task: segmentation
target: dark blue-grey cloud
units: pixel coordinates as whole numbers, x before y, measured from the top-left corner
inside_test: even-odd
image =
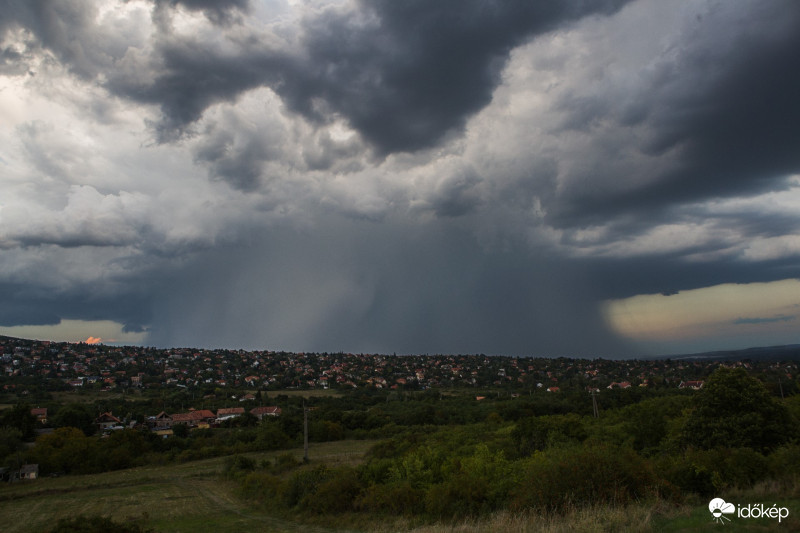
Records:
[[[569,117],[569,128],[587,132],[604,120],[616,123],[622,128],[637,127],[645,131],[636,148],[644,154],[657,155],[675,151],[674,166],[648,168],[640,181],[649,184],[599,199],[595,192],[577,192],[554,205],[549,214],[549,222],[562,227],[590,224],[628,212],[648,217],[672,216],[660,211],[685,203],[787,188],[784,179],[800,170],[800,131],[793,127],[800,118],[800,72],[795,67],[797,53],[800,49],[800,5],[795,2],[744,4],[739,16],[731,16],[737,9],[711,9],[683,31],[682,41],[674,44],[641,78],[646,80],[635,94],[618,94],[619,101],[591,98],[566,98],[561,104]],[[591,169],[593,182],[614,182],[614,166],[602,164]],[[635,100],[636,115],[625,115],[625,98]]]
[[[460,130],[468,118],[489,103],[511,49],[526,39],[591,14],[611,14],[627,2],[621,1],[552,3],[487,1],[398,2],[361,2],[359,16],[332,9],[308,20],[304,28],[303,43],[306,59],[284,75],[277,89],[292,108],[308,117],[324,120],[326,112],[341,113],[380,152],[412,151],[436,145],[448,132]],[[323,100],[328,108],[321,110],[314,103]]]
[[[634,352],[610,332],[597,312],[594,289],[586,282],[581,266],[533,254],[491,253],[481,247],[470,233],[448,223],[434,227],[403,221],[376,223],[325,217],[312,229],[296,231],[269,231],[253,237],[247,246],[231,246],[197,255],[191,268],[160,280],[166,286],[156,299],[150,340],[157,345],[194,344],[251,348],[269,346],[275,349],[416,353],[477,353],[531,355],[623,356]]]
[[[460,130],[467,118],[488,104],[510,50],[525,39],[594,13],[611,14],[626,2],[622,0],[610,0],[599,2],[563,2],[556,4],[520,2],[364,2],[357,13],[332,8],[310,16],[304,21],[299,50],[275,50],[259,42],[255,34],[237,55],[224,54],[200,42],[168,41],[158,49],[160,68],[153,82],[143,85],[112,80],[108,87],[120,95],[161,106],[163,119],[156,127],[161,141],[175,140],[214,103],[232,100],[244,91],[266,84],[278,92],[291,109],[314,121],[327,122],[333,113],[342,116],[381,153],[418,150],[437,144],[447,133]]]

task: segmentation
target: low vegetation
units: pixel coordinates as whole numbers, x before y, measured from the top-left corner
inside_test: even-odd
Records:
[[[200,524],[221,531],[249,528],[276,532],[303,528],[393,531],[503,531],[703,530],[712,522],[707,503],[712,497],[791,506],[792,513],[782,527],[800,527],[800,440],[797,395],[780,400],[743,369],[720,367],[698,392],[677,391],[655,395],[634,388],[606,397],[598,418],[594,416],[590,397],[548,394],[477,401],[471,397],[421,393],[411,396],[348,395],[307,399],[314,409],[310,412],[312,443],[311,462],[302,461],[302,399],[287,398],[281,418],[220,429],[187,431],[186,436],[161,439],[144,431],[122,430],[102,439],[67,425],[38,438],[34,447],[23,449],[25,428],[13,424],[23,409],[9,410],[3,415],[7,457],[38,463],[43,474],[81,474],[0,488],[0,514],[14,518],[16,531],[43,531],[23,525],[32,515],[18,516],[23,502],[49,514],[49,525],[64,517],[49,509],[71,509],[79,501],[102,497],[104,505],[73,508],[89,517],[120,519],[158,531],[183,531]],[[229,519],[190,507],[203,497],[203,506],[231,511]],[[749,523],[770,529],[775,525],[763,520]],[[70,479],[84,480],[71,486]]]

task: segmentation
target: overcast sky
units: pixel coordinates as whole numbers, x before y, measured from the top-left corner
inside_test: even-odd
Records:
[[[188,0],[3,0],[0,12],[0,334],[67,340],[97,339],[153,345],[395,353],[465,353],[626,357],[800,342],[800,3],[793,1],[602,1]]]

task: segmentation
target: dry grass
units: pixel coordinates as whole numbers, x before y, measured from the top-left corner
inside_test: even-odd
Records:
[[[223,469],[226,458],[221,457],[175,465],[145,467],[94,475],[47,478],[11,485],[0,483],[0,530],[6,533],[22,533],[46,531],[60,519],[80,514],[109,516],[117,520],[136,520],[163,533],[209,531],[221,532],[258,531],[331,531],[324,527],[312,527],[273,517],[236,497],[236,482],[223,479],[218,475]],[[374,441],[338,441],[311,444],[309,452],[312,463],[321,462],[328,464],[358,464]],[[287,451],[244,454],[258,461],[274,458]],[[302,459],[302,448],[289,451],[298,459]]]

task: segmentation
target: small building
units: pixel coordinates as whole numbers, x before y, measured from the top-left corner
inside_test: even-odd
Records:
[[[700,380],[691,380],[689,381],[681,381],[678,387],[679,389],[683,389],[688,388],[694,390],[699,390],[704,386],[704,381]]]
[[[110,411],[105,413],[103,413],[95,419],[95,424],[101,432],[106,430],[110,430],[116,426],[121,426],[121,420],[113,415]]]
[[[41,408],[37,407],[31,409],[31,415],[35,416],[38,422],[43,423],[41,424],[46,424],[47,420],[47,408]]]
[[[38,478],[39,470],[38,464],[26,464],[22,465],[19,471],[19,479],[34,480]]]
[[[224,408],[218,409],[216,417],[216,422],[218,423],[226,421],[231,419],[245,414],[245,409],[242,407],[236,407],[234,408]]]
[[[266,407],[257,407],[250,410],[250,413],[257,417],[260,421],[266,416],[278,417],[281,413],[281,408],[276,406],[270,406]]]

